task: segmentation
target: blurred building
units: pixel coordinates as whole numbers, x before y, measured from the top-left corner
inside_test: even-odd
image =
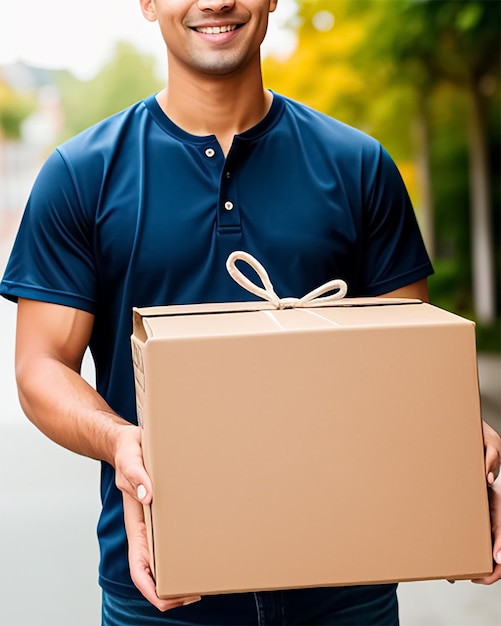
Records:
[[[22,122],[19,140],[2,137],[0,129],[0,212],[18,211],[24,207],[34,180],[42,163],[55,142],[63,124],[63,117],[59,93],[54,80],[54,72],[40,68],[31,67],[23,63],[14,63],[0,68],[0,82],[21,96],[29,96],[35,103],[34,111]]]

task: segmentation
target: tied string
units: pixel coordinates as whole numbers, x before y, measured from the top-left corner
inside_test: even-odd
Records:
[[[268,301],[277,309],[304,308],[319,307],[327,305],[342,299],[347,294],[347,284],[341,279],[329,281],[300,298],[289,297],[285,298],[279,298],[264,267],[251,254],[241,251],[235,251],[229,255],[226,264],[227,271],[238,284],[248,291]],[[244,261],[254,270],[261,280],[263,287],[258,286],[244,275],[236,266],[236,261]],[[322,295],[333,291],[336,292],[326,296]]]

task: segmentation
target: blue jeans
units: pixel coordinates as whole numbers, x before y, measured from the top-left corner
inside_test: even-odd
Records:
[[[155,626],[159,625],[182,626],[269,626],[273,625],[322,626],[395,626],[399,625],[396,585],[363,586],[277,591],[206,596],[199,602],[162,613],[145,600],[126,598],[103,592],[102,617],[102,626]]]

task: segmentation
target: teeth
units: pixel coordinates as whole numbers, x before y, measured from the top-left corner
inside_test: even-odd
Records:
[[[227,25],[225,26],[206,27],[202,27],[195,29],[199,32],[206,34],[217,34],[224,33],[232,31],[236,29],[236,25]]]

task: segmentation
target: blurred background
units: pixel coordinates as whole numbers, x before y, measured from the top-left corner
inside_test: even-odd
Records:
[[[481,398],[484,418],[501,433],[501,264],[500,117],[501,3],[496,0],[280,0],[263,47],[265,86],[317,108],[376,137],[394,158],[408,187],[436,273],[429,281],[432,303],[476,321]],[[137,0],[91,0],[74,5],[58,0],[26,0],[18,7],[6,2],[0,6],[0,271],[1,275],[31,186],[43,161],[58,143],[105,117],[162,88],[166,70],[165,54],[157,26],[142,19]],[[0,304],[0,468],[3,478],[0,512],[0,556],[3,566],[0,576],[0,623],[6,625],[92,626],[99,623],[99,591],[96,584],[97,549],[94,531],[98,513],[98,463],[70,454],[44,438],[23,418],[17,402],[13,371],[15,306],[2,300]],[[400,589],[402,626],[481,625],[501,625],[501,584],[487,589],[467,582],[435,582],[404,583]],[[92,362],[85,360],[84,375],[93,382]]]

